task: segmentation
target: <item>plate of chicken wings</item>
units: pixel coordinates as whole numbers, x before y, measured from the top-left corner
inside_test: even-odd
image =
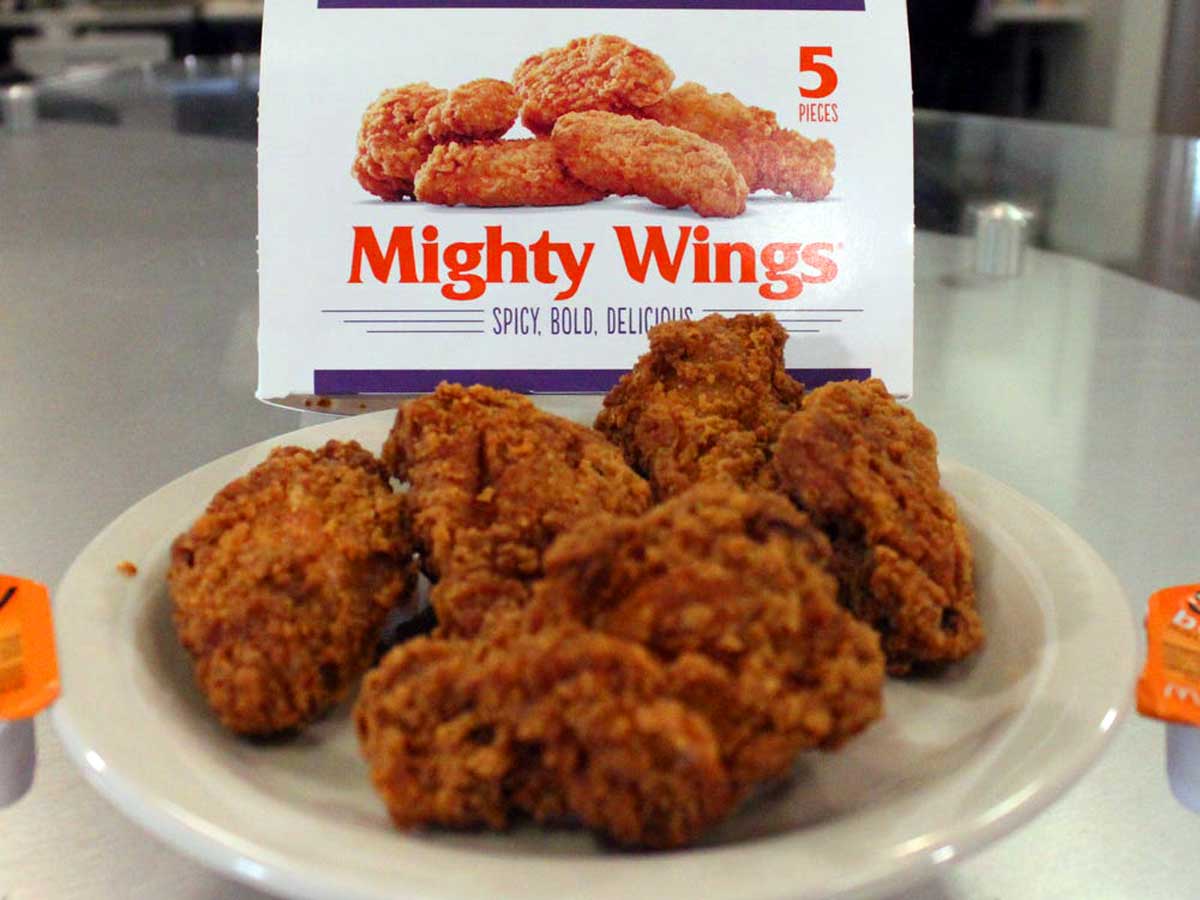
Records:
[[[802,387],[783,369],[784,332],[770,316],[711,317],[653,328],[647,353],[606,397],[526,397],[483,386],[446,384],[391,411],[328,422],[235,452],[171,483],[122,514],[77,558],[57,592],[63,692],[54,719],[68,751],[94,785],[124,812],[180,850],[235,878],[295,897],[694,897],[823,897],[897,890],[1026,822],[1087,770],[1126,711],[1135,635],[1121,587],[1100,558],[1063,523],[999,481],[938,455],[935,436],[877,380]]]

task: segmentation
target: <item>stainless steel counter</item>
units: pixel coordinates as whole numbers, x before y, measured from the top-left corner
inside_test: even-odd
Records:
[[[0,136],[0,518],[0,569],[55,584],[84,543],[122,510],[160,485],[227,451],[301,425],[301,415],[261,406],[254,400],[256,309],[254,144],[143,129],[50,123],[25,136]],[[1007,482],[1060,516],[1095,546],[1118,574],[1136,611],[1156,587],[1196,579],[1196,536],[1200,534],[1200,377],[1200,303],[1070,257],[1035,250],[1025,277],[986,284],[965,277],[964,243],[955,237],[917,234],[916,410],[938,433],[943,452]],[[1163,728],[1135,718],[1120,729],[1108,754],[1076,788],[1033,822],[972,858],[942,867],[937,878],[905,896],[925,900],[951,898],[1184,897],[1196,892],[1188,866],[1163,864],[1164,849],[1195,830],[1198,821],[1172,800],[1163,773]],[[173,853],[116,812],[70,767],[51,729],[39,722],[40,763],[32,793],[0,815],[0,898],[200,898],[260,896]]]

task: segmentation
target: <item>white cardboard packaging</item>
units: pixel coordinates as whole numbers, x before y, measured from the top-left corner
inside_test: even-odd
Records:
[[[260,399],[276,401],[291,395],[397,394],[430,391],[441,379],[486,383],[528,392],[605,392],[646,348],[645,330],[663,318],[772,311],[788,330],[787,366],[810,387],[836,378],[882,377],[896,396],[912,390],[912,136],[909,62],[904,4],[887,0],[804,0],[752,3],[502,3],[485,0],[422,6],[395,0],[267,0],[264,31],[260,121]],[[506,80],[527,56],[590,34],[617,34],[660,55],[674,71],[676,87],[691,80],[776,113],[781,125],[833,143],[837,154],[834,189],[823,201],[808,203],[759,191],[738,218],[705,218],[632,196],[567,207],[445,207],[414,201],[384,202],[366,192],[350,175],[362,112],[384,89],[422,80],[446,89],[483,76]],[[455,299],[469,290],[448,273],[447,254],[492,238],[528,246],[547,239],[591,254],[575,284],[554,264],[544,283],[490,282],[476,298]],[[353,279],[357,237],[366,230],[385,248],[398,228],[408,235],[419,258],[428,243],[442,265],[405,284],[398,266],[380,278]],[[747,243],[758,255],[755,266],[724,283],[695,283],[696,244]],[[677,277],[654,266],[639,281],[622,252],[621,231],[640,251],[657,235],[685,260]],[[819,272],[801,261],[770,274],[763,248],[783,244],[810,249],[832,263]],[[836,73],[836,89],[817,102],[800,96],[826,76],[802,65],[805,50]],[[795,295],[773,300],[788,273],[804,276]],[[518,120],[506,138],[530,137]]]

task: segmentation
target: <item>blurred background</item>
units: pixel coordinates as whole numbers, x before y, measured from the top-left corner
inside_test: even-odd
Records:
[[[1126,131],[1200,135],[1200,0],[908,0],[913,57],[914,101],[918,107],[1109,127]]]
[[[193,55],[211,57],[238,52],[258,52],[263,8],[263,0],[200,0],[194,3],[177,0],[0,0],[0,85],[58,75],[78,65],[136,61],[153,63]]]
[[[918,227],[945,233],[972,233],[972,210],[996,200],[1017,205],[1029,213],[1034,245],[1066,252],[1200,298],[1200,50],[1200,0],[907,0],[911,37],[915,116],[915,219]],[[263,0],[0,0],[0,96],[23,84],[35,89],[39,118],[128,127],[140,126],[253,141],[256,137],[257,63]]]

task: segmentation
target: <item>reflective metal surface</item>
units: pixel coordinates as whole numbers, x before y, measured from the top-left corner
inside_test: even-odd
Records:
[[[1032,245],[1069,254],[1200,299],[1200,139],[1126,134],[1099,128],[926,111],[915,115],[916,219],[918,227],[945,233],[971,233],[966,210],[976,202],[1007,201],[1035,211],[1038,219]]]
[[[13,134],[32,130],[37,120],[37,92],[31,85],[18,84],[0,89],[0,108],[3,112],[3,122],[6,130]]]
[[[976,274],[993,277],[1012,277],[1022,273],[1025,255],[1029,240],[1029,233],[1035,222],[1035,217],[1030,211],[1011,203],[1001,201],[976,205],[971,208],[970,214],[973,225],[975,269]]]
[[[80,67],[67,74],[38,83],[38,112],[43,121],[84,123],[179,134],[194,134],[257,141],[258,56],[236,54],[218,58],[189,57],[182,61],[133,67]]]

